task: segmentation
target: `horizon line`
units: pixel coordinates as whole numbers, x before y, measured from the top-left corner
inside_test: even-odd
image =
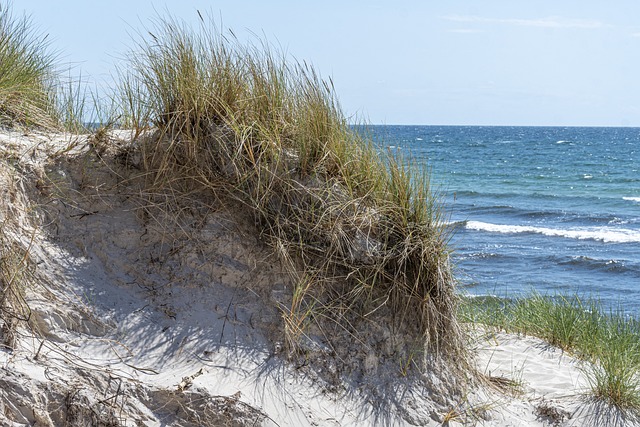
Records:
[[[636,125],[541,125],[533,124],[529,125],[513,124],[434,124],[402,123],[350,123],[349,126],[422,126],[445,127],[518,127],[561,128],[640,128],[640,124]]]

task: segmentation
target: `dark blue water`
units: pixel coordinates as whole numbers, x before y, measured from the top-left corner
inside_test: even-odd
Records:
[[[514,297],[535,290],[544,294],[573,293],[600,298],[606,306],[619,306],[630,312],[640,313],[640,128],[489,127],[442,126],[374,126],[371,131],[375,139],[385,146],[405,153],[420,167],[427,166],[431,171],[433,186],[442,192],[452,221],[459,225],[452,241],[461,288],[470,294]]]

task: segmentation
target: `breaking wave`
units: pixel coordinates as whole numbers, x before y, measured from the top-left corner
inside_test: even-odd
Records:
[[[564,229],[516,225],[506,225],[494,224],[477,221],[467,221],[465,225],[465,229],[495,233],[512,234],[519,234],[523,233],[538,234],[554,237],[559,237],[583,240],[593,240],[614,243],[629,243],[640,242],[640,230],[625,229],[608,227],[601,227],[579,228]]]

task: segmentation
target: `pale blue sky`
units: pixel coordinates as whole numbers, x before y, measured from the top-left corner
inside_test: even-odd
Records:
[[[186,0],[177,1],[117,0],[92,2],[76,0],[13,0],[14,12],[26,11],[42,31],[51,34],[54,49],[61,51],[63,61],[79,64],[84,75],[96,80],[107,79],[115,63],[132,43],[128,34],[147,25],[154,16],[167,13],[197,23],[197,10],[211,12],[243,39],[249,37],[249,31],[262,34],[298,59],[313,63],[324,77],[332,77],[345,114],[365,116],[373,124],[419,124],[640,126],[640,4],[637,0],[611,1],[565,1],[549,0],[527,1],[410,1],[406,0],[382,1],[298,1]]]

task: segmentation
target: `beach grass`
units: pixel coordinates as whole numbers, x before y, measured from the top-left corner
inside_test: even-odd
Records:
[[[40,33],[28,15],[15,15],[12,2],[0,1],[0,126],[7,128],[38,129],[46,131],[66,131],[76,133],[82,133],[90,131],[85,122],[95,119],[111,121],[115,111],[107,108],[111,105],[98,98],[97,93],[90,91],[88,81],[83,80],[82,75],[73,75],[78,71],[69,66],[67,77],[63,72],[57,52],[51,49],[48,35]]]
[[[148,188],[154,192],[170,190],[172,194],[217,193],[241,203],[250,211],[262,240],[272,247],[295,284],[292,306],[282,308],[290,351],[295,353],[298,337],[305,334],[303,327],[311,319],[332,319],[351,331],[353,325],[344,315],[328,312],[339,308],[358,318],[371,322],[379,313],[389,313],[390,327],[426,344],[430,354],[457,355],[456,360],[463,360],[464,346],[456,319],[458,299],[449,262],[448,233],[439,198],[430,187],[428,176],[412,168],[398,155],[380,151],[365,132],[356,132],[342,113],[331,79],[322,79],[310,64],[292,60],[263,40],[243,44],[230,32],[221,32],[213,22],[201,16],[199,29],[172,19],[159,19],[129,56],[129,63],[122,74],[120,98],[124,100],[121,121],[134,126],[139,135],[152,128],[157,132],[142,148]]]
[[[461,321],[539,337],[553,345],[589,362],[583,368],[590,385],[592,395],[609,404],[624,410],[640,411],[640,323],[638,319],[619,310],[606,310],[597,299],[563,295],[547,296],[534,293],[525,297],[510,299],[491,297],[466,297],[460,307]]]
[[[14,127],[18,125],[26,127],[36,127],[51,129],[55,127],[57,114],[54,99],[55,64],[56,56],[50,51],[47,36],[40,34],[27,16],[15,16],[12,11],[11,4],[3,2],[0,5],[0,125],[7,127]]]
[[[53,69],[54,57],[49,53],[46,38],[38,34],[27,17],[16,17],[12,12],[10,4],[2,2],[0,6],[0,128],[29,127],[52,128],[55,122],[49,84]],[[0,346],[11,349],[15,346],[18,324],[29,321],[30,311],[25,299],[25,290],[32,278],[32,265],[30,255],[30,246],[26,248],[20,238],[20,219],[27,214],[28,208],[19,195],[18,182],[13,164],[15,160],[14,153],[6,152],[0,158],[0,181],[2,189],[0,199]]]

